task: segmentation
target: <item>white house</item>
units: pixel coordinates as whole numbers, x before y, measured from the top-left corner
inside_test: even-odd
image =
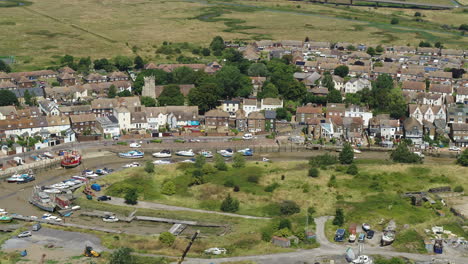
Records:
[[[445,107],[441,106],[433,105],[435,106],[427,105],[420,105],[410,104],[409,107],[409,116],[414,118],[420,122],[422,124],[424,120],[433,124],[434,120],[439,119],[446,120],[446,114]]]
[[[468,104],[468,87],[459,87],[457,90],[456,99],[456,103],[467,104]]]
[[[366,79],[360,78],[358,79],[354,78],[350,80],[344,85],[344,92],[347,93],[355,93],[364,89],[364,88],[368,88],[371,89],[371,85],[370,81]]]
[[[70,121],[68,117],[69,116],[48,116],[46,117],[47,123],[47,127],[44,128],[50,132],[50,134],[55,134],[60,135],[62,131],[65,131],[71,128]]]
[[[369,120],[373,117],[373,113],[368,109],[365,107],[360,106],[356,105],[351,105],[347,107],[345,111],[345,117],[361,117],[363,121],[363,126],[366,127],[369,125]]]
[[[118,107],[113,109],[113,115],[117,118],[119,126],[121,130],[129,130],[131,127],[131,114],[129,110],[125,107]]]
[[[235,117],[235,115],[236,111],[240,109],[240,101],[234,100],[226,100],[222,102],[221,107],[222,110],[229,113],[231,117]]]
[[[147,129],[148,127],[147,119],[146,117],[146,113],[144,112],[134,112],[130,114],[131,116],[130,125],[130,129]]]
[[[165,127],[167,123],[168,114],[166,112],[166,107],[146,107],[145,110],[148,124],[148,128],[153,129],[158,129],[162,127]]]
[[[45,100],[43,100],[38,102],[39,108],[45,115],[50,116],[56,116],[60,115],[60,112],[58,104],[53,101]]]
[[[112,116],[96,117],[97,127],[101,132],[101,133],[105,135],[116,136],[120,135],[120,129],[117,118],[115,116],[111,115]]]
[[[283,100],[276,98],[263,98],[265,99],[261,99],[261,103],[260,110],[274,110],[278,108],[282,108],[283,106]]]
[[[343,78],[337,75],[333,75],[332,77],[334,85],[334,88],[340,91],[343,91],[345,83]]]
[[[252,112],[259,111],[258,106],[257,100],[255,99],[243,99],[242,108],[247,116]]]

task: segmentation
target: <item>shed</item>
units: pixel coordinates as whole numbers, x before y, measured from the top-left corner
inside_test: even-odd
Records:
[[[316,234],[312,231],[305,231],[305,238],[308,239],[316,239]]]
[[[272,242],[274,245],[286,248],[291,246],[291,243],[289,239],[281,237],[273,236],[272,238]]]

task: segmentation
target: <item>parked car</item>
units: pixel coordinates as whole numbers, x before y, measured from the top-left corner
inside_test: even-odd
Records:
[[[132,148],[139,148],[142,146],[138,143],[131,143],[129,146]]]
[[[32,226],[32,231],[39,231],[41,228],[42,227],[40,223],[37,223]]]
[[[454,146],[452,146],[448,148],[450,149],[448,150],[453,151],[461,151],[461,148]]]
[[[242,138],[245,140],[249,140],[253,138],[253,135],[249,133],[245,133],[247,134],[244,134]]]
[[[364,233],[360,233],[358,238],[358,242],[361,243],[363,243],[365,241],[365,237],[366,237]]]
[[[342,242],[344,241],[345,229],[337,229],[335,234],[334,241],[337,242]]]
[[[31,231],[27,231],[23,232],[19,234],[18,233],[18,238],[23,238],[27,237],[32,236],[32,235]]]
[[[224,248],[210,248],[204,251],[207,254],[211,254],[215,255],[226,254],[227,250]]]
[[[197,143],[202,141],[199,139],[189,139],[189,142],[193,143]]]
[[[109,196],[104,196],[106,195],[102,196],[101,196],[97,198],[97,201],[104,201],[111,200],[111,197]]]
[[[368,232],[367,230],[367,239],[372,239],[375,233],[373,230],[369,230]]]

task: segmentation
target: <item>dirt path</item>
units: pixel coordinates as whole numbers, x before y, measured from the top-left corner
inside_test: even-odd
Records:
[[[131,206],[136,208],[153,209],[159,210],[178,211],[185,211],[201,213],[216,214],[228,216],[233,217],[237,217],[249,219],[267,220],[272,218],[260,217],[245,215],[212,211],[197,209],[175,206],[168,205],[156,203],[151,202],[139,201],[137,205]],[[112,197],[112,200],[104,202],[111,204],[122,206],[129,206],[124,203],[124,198]]]

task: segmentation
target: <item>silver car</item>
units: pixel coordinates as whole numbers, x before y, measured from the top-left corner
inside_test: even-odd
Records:
[[[23,232],[19,234],[18,233],[18,238],[23,238],[27,237],[32,236],[32,235],[31,231],[27,231]]]

